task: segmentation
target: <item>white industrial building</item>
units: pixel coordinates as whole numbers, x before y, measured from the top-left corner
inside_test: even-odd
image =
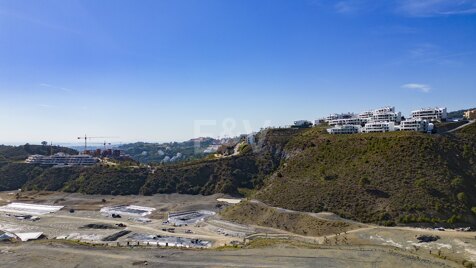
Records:
[[[424,108],[417,110],[411,112],[411,117],[415,119],[419,119],[433,121],[445,121],[447,118],[447,109],[445,108],[436,107],[434,108]]]
[[[353,134],[361,132],[361,128],[363,128],[359,125],[337,125],[333,127],[326,130],[330,134]]]
[[[57,153],[57,154],[50,156],[37,155],[33,155],[29,157],[25,160],[25,163],[42,165],[45,166],[65,167],[70,166],[90,166],[95,164],[99,161],[97,159],[89,155],[71,155],[63,153]]]

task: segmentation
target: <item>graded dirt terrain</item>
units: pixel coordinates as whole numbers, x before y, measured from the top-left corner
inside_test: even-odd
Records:
[[[422,258],[397,250],[387,248],[367,247],[352,247],[311,249],[278,247],[251,249],[217,251],[213,250],[146,249],[142,248],[123,249],[109,248],[92,248],[81,246],[59,244],[32,243],[28,244],[0,246],[0,259],[3,267],[88,267],[134,267],[147,265],[151,267],[281,267],[427,267],[458,267],[452,263],[444,260]]]
[[[143,265],[167,267],[187,266],[192,267],[400,267],[456,267],[476,262],[476,232],[441,231],[406,227],[385,227],[345,220],[329,212],[313,213],[304,213],[269,206],[254,200],[244,201],[236,205],[227,204],[216,200],[226,195],[201,196],[197,195],[164,194],[151,196],[113,196],[72,194],[52,192],[0,192],[0,206],[13,202],[66,206],[58,212],[39,216],[39,221],[21,220],[0,211],[0,230],[8,232],[43,232],[46,237],[41,240],[22,242],[0,242],[0,267],[28,267],[32,266],[63,267],[125,267]],[[157,209],[149,216],[150,222],[141,222],[127,216],[112,218],[100,212],[101,207],[117,205],[133,205],[151,207]],[[211,246],[201,249],[181,249],[163,245],[150,244],[136,238],[147,235],[209,241]],[[206,210],[218,213],[197,223],[186,226],[174,226],[166,222],[168,212]],[[111,242],[101,240],[120,231],[127,231],[131,233]],[[422,243],[416,238],[420,235],[439,236],[436,241]],[[116,226],[122,222],[128,227]],[[172,233],[163,229],[174,228]]]

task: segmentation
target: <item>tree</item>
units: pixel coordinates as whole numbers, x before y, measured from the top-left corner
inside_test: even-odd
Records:
[[[41,142],[42,146],[47,146],[48,142],[47,141],[43,141]]]

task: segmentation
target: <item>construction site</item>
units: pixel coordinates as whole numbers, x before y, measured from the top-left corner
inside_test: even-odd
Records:
[[[315,267],[317,263],[323,266],[347,267],[358,260],[362,267],[390,267],[403,263],[411,267],[453,267],[464,262],[476,261],[476,234],[467,230],[433,230],[398,227],[384,227],[364,224],[343,219],[331,213],[304,213],[269,207],[257,201],[246,201],[221,195],[203,196],[172,194],[163,194],[151,196],[113,196],[73,194],[56,192],[0,192],[0,255],[4,264],[27,263],[36,255],[51,256],[40,260],[41,265],[62,266],[61,259],[69,255],[72,268],[76,264],[88,266],[132,266],[150,264],[173,266],[189,265],[193,267],[216,266],[236,266],[236,261],[244,256],[249,256],[242,264],[246,267],[281,267],[299,263],[301,267]],[[262,215],[256,217],[246,209],[259,210]],[[350,254],[346,259],[340,258],[341,254]],[[92,253],[101,258],[88,258]],[[57,257],[60,252],[63,257]]]

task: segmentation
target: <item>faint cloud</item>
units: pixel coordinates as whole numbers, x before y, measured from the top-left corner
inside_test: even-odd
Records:
[[[471,51],[465,51],[453,52],[445,50],[438,46],[430,43],[426,43],[417,45],[408,50],[409,56],[409,60],[413,62],[422,63],[444,65],[460,65],[464,60],[464,56],[472,55],[476,52],[475,50]]]
[[[353,13],[357,11],[357,7],[354,5],[349,1],[341,1],[337,3],[334,7],[337,13],[346,14]]]
[[[317,7],[320,9],[329,10],[336,13],[343,15],[350,15],[363,13],[375,10],[383,6],[380,2],[376,1],[366,0],[342,0],[338,1],[332,0],[307,0],[306,3],[311,6]]]
[[[410,56],[414,59],[423,59],[431,57],[433,57],[439,54],[439,47],[433,44],[427,43],[422,43],[424,44],[419,44],[414,46],[408,50]]]
[[[57,86],[45,83],[41,83],[39,84],[42,88],[43,87],[59,90],[66,92],[72,92],[73,90],[68,88],[62,87]]]
[[[425,84],[412,83],[408,83],[401,86],[402,88],[416,90],[425,93],[427,93],[431,91],[431,87],[429,85]]]
[[[401,13],[408,16],[417,17],[447,16],[452,15],[476,14],[476,0],[421,0],[417,1],[413,0],[398,0],[397,3],[397,12]]]

